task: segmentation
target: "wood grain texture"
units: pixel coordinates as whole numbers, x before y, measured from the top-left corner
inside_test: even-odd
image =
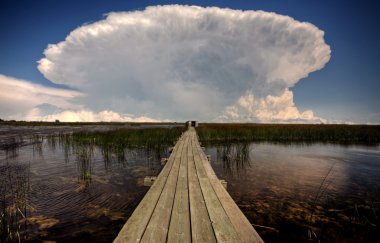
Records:
[[[165,166],[145,196],[119,233],[114,242],[240,242],[264,242],[224,188],[215,174],[200,145],[194,128],[190,127],[180,138],[176,144]]]
[[[248,220],[236,204],[223,186],[220,182],[212,168],[210,164],[206,155],[204,157],[200,152],[202,159],[203,165],[210,182],[229,218],[240,238],[242,242],[248,243],[249,242],[265,242],[261,238]]]
[[[166,165],[143,199],[137,207],[127,222],[123,227],[114,241],[118,243],[125,242],[140,242],[140,241],[158,201],[166,182],[173,165],[175,156],[170,156],[170,157]],[[184,136],[181,136],[174,148],[172,154],[176,154],[179,148],[183,144]]]
[[[188,140],[188,137],[185,137],[178,150],[174,155],[174,162],[165,185],[163,189],[154,211],[150,220],[147,226],[142,238],[142,242],[166,242],[169,225],[170,220],[173,208],[174,198],[176,193],[176,189],[179,171],[181,154],[183,149],[185,148],[186,141]]]
[[[205,202],[197,175],[192,147],[190,142],[188,149],[188,164],[189,192],[190,208],[191,218],[192,240],[194,242],[217,242],[215,236]]]
[[[168,242],[185,242],[183,243],[191,242],[190,212],[189,211],[189,201],[188,178],[188,158],[187,156],[188,144],[191,140],[187,137],[184,148],[182,150],[180,160],[180,165],[174,202],[172,212],[169,229],[168,236]]]

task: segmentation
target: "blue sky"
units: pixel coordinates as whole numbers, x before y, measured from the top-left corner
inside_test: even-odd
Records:
[[[98,21],[105,18],[104,14],[111,12],[143,10],[148,6],[155,5],[177,4],[205,6],[246,10],[261,10],[289,16],[298,21],[311,23],[321,30],[325,32],[324,40],[331,49],[331,60],[320,70],[310,73],[309,77],[302,79],[289,89],[293,92],[295,104],[300,111],[312,110],[315,115],[331,122],[380,123],[380,99],[378,93],[380,89],[380,30],[379,26],[380,20],[380,7],[378,1],[319,1],[315,0],[307,1],[282,0],[234,1],[128,1],[116,0],[106,1],[102,0],[88,1],[51,1],[46,0],[36,1],[1,0],[0,5],[0,27],[2,31],[0,42],[0,74],[5,76],[27,81],[49,87],[62,88],[66,87],[81,91],[67,84],[46,79],[37,68],[37,61],[45,57],[43,53],[48,44],[55,44],[65,39],[71,31],[84,24]],[[150,117],[149,108],[141,114],[131,114],[135,116]],[[163,119],[158,114],[152,118]],[[13,117],[8,112],[5,116]],[[118,112],[130,113],[124,110]],[[176,119],[174,114],[171,119]],[[181,115],[179,119],[185,118]]]

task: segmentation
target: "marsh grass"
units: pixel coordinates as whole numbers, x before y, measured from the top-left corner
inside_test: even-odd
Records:
[[[70,134],[66,134],[60,135],[60,139],[68,140],[75,144],[79,143],[96,145],[102,147],[119,148],[117,147],[132,148],[148,148],[155,147],[158,145],[172,145],[178,138],[184,130],[184,128],[180,128],[157,128],[135,129],[130,129],[122,128],[108,131],[94,132],[79,132]]]
[[[26,231],[27,221],[27,213],[29,209],[29,193],[30,189],[29,166],[14,164],[6,164],[0,166],[0,232],[0,242],[16,242],[25,241],[27,237]]]
[[[217,146],[217,161],[221,161],[223,164],[223,169],[226,174],[234,176],[236,175],[239,176],[246,168],[251,166],[250,147],[250,143],[237,143],[233,144],[229,143],[225,143],[225,144]]]
[[[202,144],[219,144],[229,142],[252,142],[257,141],[280,142],[302,142],[307,143],[320,142],[350,144],[376,144],[380,143],[380,125],[343,125],[305,124],[202,124],[196,129]]]
[[[173,145],[185,129],[185,127],[175,127],[171,128],[143,128],[139,129],[133,128],[121,128],[107,131],[81,132],[54,134],[47,137],[47,143],[53,150],[57,146],[62,147],[64,151],[65,161],[69,162],[72,153],[77,163],[78,173],[78,179],[88,185],[91,180],[92,170],[91,161],[95,150],[99,149],[103,157],[105,168],[107,169],[111,163],[117,163],[122,165],[127,161],[128,153],[138,150],[147,152],[147,158],[156,157],[159,159],[161,154],[169,147]]]
[[[15,136],[17,137],[12,137],[7,140],[7,141],[0,143],[0,150],[4,150],[7,158],[12,158],[17,157],[19,147],[23,145],[25,143],[24,140],[22,136]]]
[[[306,212],[299,222],[302,229],[306,231],[306,240],[309,242],[346,242],[349,238],[353,242],[365,242],[369,240],[378,239],[380,235],[380,226],[377,214],[379,210],[379,202],[372,201],[372,198],[376,198],[378,194],[371,195],[365,194],[361,198],[344,196],[344,198],[338,197],[334,194],[333,189],[336,176],[334,172],[336,161],[326,170],[326,174],[321,177],[321,181],[314,194],[310,196],[310,201],[306,201],[302,208]]]
[[[160,156],[171,146],[175,143],[185,129],[185,127],[164,128],[140,128],[117,129],[105,131],[62,133],[58,130],[53,134],[48,135],[44,134],[25,135],[15,136],[2,141],[0,149],[4,151],[5,158],[0,165],[0,242],[20,242],[27,241],[33,231],[34,224],[32,214],[34,212],[29,200],[30,190],[29,176],[30,172],[30,165],[20,164],[15,160],[19,153],[23,152],[20,147],[27,145],[34,149],[32,151],[35,160],[44,156],[43,152],[51,153],[63,151],[66,163],[75,163],[77,167],[77,175],[81,190],[86,188],[94,178],[93,173],[95,169],[94,159],[98,157],[99,153],[103,156],[106,169],[109,164],[116,163],[116,168],[119,166],[126,166],[127,159],[135,156],[142,160],[146,159],[148,164],[154,161],[159,163],[160,159],[155,158]]]
[[[9,121],[0,121],[0,125],[17,126],[76,126],[97,125],[110,125],[114,126],[127,125],[136,127],[144,125],[178,125],[183,123],[169,122],[59,122],[37,121],[19,121],[11,120]]]
[[[74,153],[76,157],[78,174],[78,179],[88,185],[91,180],[92,174],[92,167],[91,160],[93,156],[94,147],[90,145],[91,146],[87,146],[82,144],[82,145],[75,146]]]
[[[33,146],[33,153],[37,153],[39,156],[43,156],[43,143],[45,138],[43,136],[39,135],[35,135],[31,138],[31,142]]]
[[[186,129],[183,127],[175,127],[173,128],[154,128],[134,129],[122,128],[106,131],[82,132],[66,133],[54,134],[48,136],[48,143],[53,149],[58,144],[68,149],[74,148],[78,146],[98,146],[102,151],[106,155],[113,152],[122,157],[125,149],[127,148],[136,149],[136,148],[153,149],[158,147],[171,146]]]
[[[296,202],[279,201],[274,194],[261,201],[244,198],[241,204],[242,210],[253,218],[259,232],[267,241],[294,242],[365,242],[380,238],[380,225],[378,216],[380,205],[378,199],[379,191],[374,191],[369,195],[363,195],[359,198],[350,194],[351,190],[347,188],[344,195],[336,192],[336,182],[335,161],[321,176],[320,181],[309,195]],[[200,124],[197,130],[201,143],[207,147],[216,147],[218,159],[222,164],[223,171],[230,175],[237,174],[240,178],[241,174],[235,172],[242,171],[252,164],[249,147],[243,145],[265,142],[287,144],[298,144],[327,143],[344,145],[378,145],[380,141],[380,126],[354,125],[342,125],[266,124]],[[356,193],[354,188],[351,193]],[[268,211],[269,206],[272,212]]]

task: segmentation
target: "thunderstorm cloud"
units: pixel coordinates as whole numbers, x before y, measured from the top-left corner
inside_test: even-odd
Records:
[[[312,24],[295,20],[291,17],[262,11],[245,11],[208,7],[170,5],[149,7],[142,11],[124,12],[113,12],[106,15],[105,19],[89,24],[84,25],[74,30],[60,43],[49,45],[44,52],[45,57],[39,61],[38,69],[47,79],[57,84],[62,84],[79,91],[67,91],[57,94],[53,92],[46,94],[56,97],[48,101],[42,97],[39,105],[46,103],[58,107],[58,111],[46,115],[41,106],[36,106],[28,113],[30,118],[45,120],[60,118],[66,120],[105,120],[110,117],[114,120],[132,120],[140,117],[143,120],[180,120],[195,119],[205,121],[253,121],[257,122],[290,121],[318,122],[322,119],[315,116],[311,110],[299,111],[293,100],[292,87],[312,72],[323,68],[330,58],[330,47],[324,42],[324,32]]]

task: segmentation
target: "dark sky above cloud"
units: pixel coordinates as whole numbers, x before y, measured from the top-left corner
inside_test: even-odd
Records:
[[[84,1],[66,1],[62,3],[54,1],[41,1],[37,3],[30,1],[1,1],[0,27],[6,32],[0,42],[0,74],[17,80],[21,79],[51,87],[69,87],[85,93],[59,102],[72,112],[86,110],[95,114],[105,110],[112,111],[126,119],[133,117],[148,116],[159,119],[166,117],[173,119],[181,119],[188,116],[198,116],[197,109],[185,111],[179,107],[198,100],[201,108],[204,102],[209,108],[201,111],[212,115],[202,119],[211,119],[213,115],[231,119],[236,116],[261,120],[270,117],[324,118],[331,121],[337,120],[347,122],[379,122],[377,105],[380,101],[374,90],[379,90],[379,38],[379,31],[375,24],[379,22],[377,12],[379,8],[376,1],[342,3],[323,1],[269,1],[186,1],[177,3],[205,5],[242,9],[271,11],[292,17],[297,21],[305,21],[310,22],[325,33],[324,39],[331,48],[332,56],[326,67],[295,83],[294,87],[280,78],[265,86],[257,82],[240,81],[251,75],[256,81],[261,74],[244,64],[230,65],[222,73],[219,69],[206,68],[211,59],[215,67],[227,62],[222,59],[239,55],[239,48],[226,48],[226,41],[220,46],[210,45],[201,52],[189,56],[192,46],[187,50],[175,51],[177,60],[173,60],[177,67],[175,73],[162,73],[162,66],[155,70],[154,64],[144,62],[151,74],[156,74],[157,79],[167,79],[168,75],[178,81],[165,83],[175,94],[182,97],[178,109],[174,107],[172,115],[165,110],[157,110],[157,99],[164,106],[168,106],[175,97],[164,97],[160,90],[163,86],[159,84],[155,90],[147,90],[146,86],[153,84],[136,81],[147,75],[143,70],[137,72],[133,65],[128,66],[134,70],[129,92],[123,92],[124,84],[117,81],[126,78],[121,74],[112,76],[115,91],[106,92],[112,82],[98,82],[94,85],[76,85],[58,81],[57,76],[46,81],[36,69],[36,62],[44,57],[43,52],[49,44],[55,44],[66,39],[69,33],[85,23],[103,20],[102,14],[114,11],[144,10],[149,4],[143,1],[95,1],[90,5]],[[209,98],[201,91],[217,79],[220,90],[209,92]],[[282,100],[281,111],[268,103],[275,101],[270,97],[277,97],[276,104]],[[90,65],[100,71],[105,65],[101,61]],[[101,90],[104,97],[114,97],[103,102],[97,94]],[[87,45],[101,46],[95,37]],[[182,94],[184,84],[191,84],[186,94]],[[278,70],[281,78],[292,79],[284,74],[284,70]],[[75,79],[80,79],[85,73],[76,72]],[[115,57],[123,59],[122,55],[115,49]],[[271,69],[268,64],[258,70]],[[271,40],[266,40],[266,45],[271,46]],[[14,115],[19,115],[21,110],[15,110]],[[112,59],[112,55],[102,55],[106,58]],[[308,38],[296,38],[295,41],[305,40]],[[161,4],[174,3],[171,1],[161,2]],[[220,48],[226,52],[220,56]],[[165,62],[161,61],[160,65],[169,65]],[[107,78],[97,74],[96,78]],[[183,62],[181,54],[187,57]],[[92,97],[99,97],[97,103]],[[280,46],[278,56],[284,46]],[[262,62],[258,59],[256,67]],[[261,50],[267,51],[262,44]],[[4,117],[4,112],[0,111],[0,115]],[[184,68],[191,65],[191,70]],[[296,80],[302,77],[295,75]],[[248,87],[247,83],[256,87]],[[73,107],[67,106],[68,101]],[[125,104],[130,103],[129,109]],[[276,76],[272,68],[272,75]],[[226,96],[227,91],[232,94]],[[90,64],[85,62],[80,65]],[[264,72],[267,77],[269,72]]]

